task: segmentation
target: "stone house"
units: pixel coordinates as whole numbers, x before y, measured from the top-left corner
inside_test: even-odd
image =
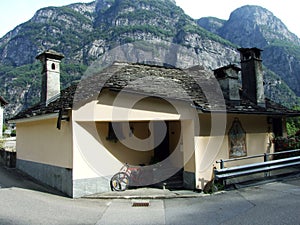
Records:
[[[136,166],[140,165],[152,172],[142,185],[149,185],[167,180],[175,174],[181,174],[175,178],[180,181],[181,186],[188,189],[203,189],[204,185],[212,179],[213,168],[218,166],[215,160],[247,156],[274,151],[272,141],[273,134],[282,135],[286,132],[285,127],[285,117],[299,115],[299,113],[288,109],[265,98],[264,94],[261,50],[256,48],[239,48],[241,59],[241,69],[234,65],[229,65],[210,72],[198,66],[184,70],[159,66],[116,62],[99,73],[85,79],[63,90],[59,88],[60,71],[59,66],[63,55],[50,50],[44,52],[37,57],[43,64],[41,103],[19,113],[10,121],[16,123],[17,135],[17,168],[72,197],[79,197],[93,193],[110,191],[109,180],[125,162]],[[242,88],[239,83],[239,74],[241,70]],[[258,159],[252,159],[246,163],[257,162]],[[234,165],[245,162],[239,161]]]

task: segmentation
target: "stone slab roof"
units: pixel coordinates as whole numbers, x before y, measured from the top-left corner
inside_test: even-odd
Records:
[[[102,89],[109,89],[115,91],[122,91],[168,99],[187,101],[202,112],[219,112],[253,114],[284,115],[297,116],[300,112],[296,111],[290,110],[270,100],[266,99],[266,107],[261,107],[252,102],[245,96],[241,95],[241,100],[238,104],[224,99],[218,84],[214,76],[212,71],[208,71],[199,66],[193,67],[185,70],[174,68],[169,68],[158,66],[117,62],[98,73],[88,76],[79,82],[63,90],[58,98],[46,106],[43,104],[38,104],[21,112],[11,120],[14,120],[52,113],[73,109],[80,107],[92,99],[97,99]]]

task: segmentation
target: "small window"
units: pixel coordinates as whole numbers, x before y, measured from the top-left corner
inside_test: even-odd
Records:
[[[55,70],[56,69],[55,64],[56,63],[52,63],[51,68],[53,70]]]

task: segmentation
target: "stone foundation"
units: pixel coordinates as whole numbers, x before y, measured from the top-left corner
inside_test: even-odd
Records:
[[[43,183],[48,185],[62,192],[71,197],[73,197],[72,182],[72,169],[64,168],[51,165],[44,164],[25,160],[17,159],[16,167],[27,174]]]
[[[190,190],[195,190],[196,186],[195,177],[195,173],[184,171],[183,174],[183,178],[184,188]]]
[[[108,192],[111,191],[110,186],[110,178],[103,177],[99,177],[97,178],[81,179],[77,180],[73,180],[73,198],[78,198],[80,197],[98,193]]]

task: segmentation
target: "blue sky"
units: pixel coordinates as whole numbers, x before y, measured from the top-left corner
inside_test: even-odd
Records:
[[[208,16],[213,16],[222,19],[228,19],[231,12],[237,8],[244,5],[259,5],[269,10],[286,24],[289,30],[296,34],[300,38],[300,27],[298,24],[300,20],[300,13],[295,0],[276,1],[268,0],[204,0],[206,1],[198,0],[176,0],[176,3],[189,15],[194,18],[198,18]],[[90,2],[93,0],[4,0],[0,2],[0,38],[18,25],[30,19],[39,8],[50,6],[60,6],[78,2]]]

